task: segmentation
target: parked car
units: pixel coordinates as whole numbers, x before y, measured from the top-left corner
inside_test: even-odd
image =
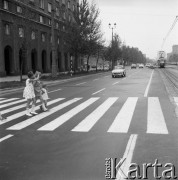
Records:
[[[126,76],[126,71],[124,66],[122,65],[117,65],[119,66],[115,66],[114,69],[113,71],[112,69],[112,78],[119,77],[119,76],[124,77]]]
[[[136,70],[137,65],[135,64],[131,64],[131,69],[135,68]]]
[[[139,64],[139,68],[144,68],[144,65],[143,64]]]

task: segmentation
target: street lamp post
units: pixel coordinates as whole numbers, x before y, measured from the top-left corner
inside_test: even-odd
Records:
[[[109,28],[112,29],[112,49],[113,47],[113,29],[117,28],[116,27],[116,23],[115,22],[113,27],[109,22]],[[114,60],[112,56],[112,71],[114,66]]]

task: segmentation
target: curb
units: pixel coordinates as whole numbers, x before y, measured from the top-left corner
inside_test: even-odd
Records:
[[[107,71],[108,72],[104,72],[88,75],[86,75],[78,77],[72,78],[61,80],[57,80],[54,82],[49,82],[49,81],[47,82],[43,81],[44,84],[50,85],[54,86],[53,85],[63,84],[61,83],[69,82],[71,81],[80,79],[93,76],[102,74],[107,73],[109,72]],[[16,93],[14,92],[22,90],[25,88],[23,87],[14,89],[10,88],[0,89],[0,95],[5,95],[7,92],[7,94],[12,92]]]

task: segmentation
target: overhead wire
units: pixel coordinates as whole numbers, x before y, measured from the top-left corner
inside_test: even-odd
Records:
[[[161,50],[162,50],[165,42],[171,32],[176,24],[177,20],[178,20],[178,16],[177,15],[170,29],[163,40],[162,47],[161,45]]]

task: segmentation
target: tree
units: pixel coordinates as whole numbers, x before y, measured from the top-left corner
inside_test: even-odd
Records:
[[[65,36],[67,41],[70,46],[70,50],[75,54],[75,57],[78,57],[79,54],[86,56],[87,56],[87,68],[88,66],[89,59],[92,54],[96,54],[98,43],[101,42],[102,36],[101,30],[100,29],[101,25],[101,21],[98,20],[99,12],[95,4],[92,3],[90,6],[87,0],[82,0],[79,5],[78,9],[74,12],[74,22],[70,23],[69,30],[69,35]],[[75,58],[76,62],[77,58]]]

